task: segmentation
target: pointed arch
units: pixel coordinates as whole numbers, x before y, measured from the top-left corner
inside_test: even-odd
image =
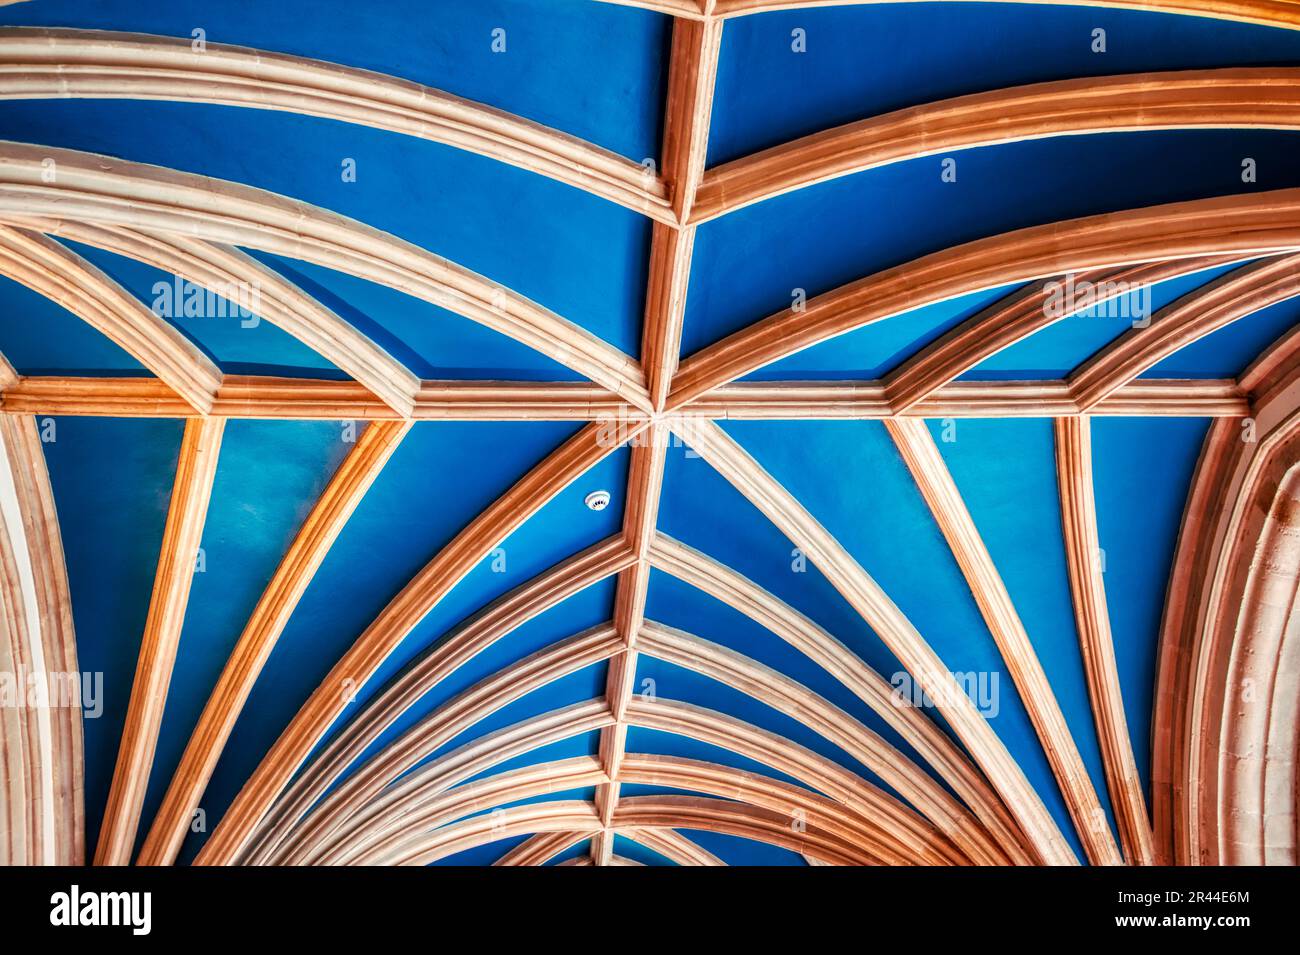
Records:
[[[0,141],[0,220],[33,226],[51,235],[58,235],[62,221],[184,234],[216,243],[250,248],[311,262],[409,294],[502,333],[611,390],[642,410],[649,408],[644,376],[636,362],[587,330],[488,279],[388,233],[310,204],[233,182],[71,150]],[[54,163],[55,176],[49,177],[46,161]]]
[[[1300,129],[1300,70],[1289,68],[1232,68],[1067,79],[972,94],[915,106],[826,130],[714,167],[705,174],[690,221],[692,226],[789,192],[886,165],[958,150],[1057,136],[1130,131],[1202,128]]]
[[[201,53],[193,51],[190,39],[100,30],[19,27],[0,30],[0,99],[91,98],[191,102],[291,112],[365,126],[446,144],[551,178],[659,220],[672,221],[662,181],[640,164],[576,137],[477,102],[393,76],[288,54],[209,42]]]
[[[100,270],[68,248],[37,232],[0,225],[0,275],[13,279],[72,312],[123,349],[177,393],[195,411],[206,414],[211,408],[222,379],[221,371],[197,346]]]
[[[675,409],[726,383],[797,352],[873,322],[962,295],[1069,272],[1170,259],[1228,255],[1244,258],[1300,248],[1300,188],[1267,192],[1181,202],[1086,217],[1035,226],[962,244],[871,275],[809,300],[802,311],[785,310],[744,328],[684,359],[674,380],[668,406]]]
[[[253,863],[270,861],[303,815],[394,722],[428,691],[469,660],[508,635],[520,625],[585,588],[627,567],[634,559],[620,537],[611,537],[552,567],[498,599],[425,652],[375,696],[366,709],[337,733],[307,769],[289,786],[252,841],[246,857]]]
[[[400,416],[411,417],[422,384],[417,376],[360,331],[278,273],[233,246],[202,241],[176,233],[148,233],[125,228],[64,221],[60,227],[60,235],[152,266],[220,295],[243,294],[256,303],[257,314],[320,355],[357,381]]]
[[[975,858],[983,864],[1001,864],[1008,859],[1020,865],[1032,859],[1016,824],[978,769],[952,741],[916,708],[895,706],[893,687],[832,634],[752,581],[663,533],[658,533],[649,556],[652,566],[685,582],[742,613],[812,660],[857,696],[905,740],[964,801],[990,835],[995,845],[983,847]],[[978,832],[973,834],[976,845],[981,841]]]

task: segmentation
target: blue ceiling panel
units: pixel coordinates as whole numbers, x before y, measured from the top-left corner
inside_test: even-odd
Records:
[[[640,843],[616,834],[614,838],[613,849],[613,855],[628,859],[646,866],[656,866],[665,867],[678,865],[659,853],[645,847]]]
[[[1290,298],[1244,317],[1181,349],[1160,362],[1140,377],[1146,378],[1236,378],[1271,345],[1300,323],[1300,299]]]
[[[366,698],[422,648],[489,603],[620,529],[629,454],[624,448],[598,463],[551,501],[474,568],[415,629],[402,648],[378,671],[375,679],[358,693],[358,701]],[[519,631],[525,640],[537,640],[538,648],[612,618],[612,582],[599,582],[565,601],[549,614]],[[613,503],[600,513],[587,510],[583,497],[594,489],[609,489]],[[552,424],[531,427],[557,427]]]
[[[129,258],[79,243],[65,242],[68,247],[108,275],[163,320],[180,330],[226,373],[333,378],[346,377],[337,368],[295,338],[263,319],[250,307],[253,293],[243,303],[220,298],[221,304],[207,314],[189,317],[181,313],[182,304],[196,286],[178,283],[176,276]]]
[[[1151,732],[1157,647],[1166,589],[1190,483],[1208,427],[1203,419],[1097,418],[1092,423],[1093,469],[1099,539],[1103,554],[1104,581],[1122,695],[1139,775],[1150,800]]]
[[[6,25],[58,26],[147,33],[191,39],[200,28],[207,43],[233,44],[334,62],[412,80],[556,127],[639,161],[658,154],[664,81],[663,57],[670,24],[669,18],[612,5],[576,5],[568,0],[475,0],[471,3],[394,0],[366,7],[364,16],[324,15],[319,0],[282,0],[273,4],[244,0],[214,4],[200,0],[175,0],[164,5],[142,4],[135,0],[43,0],[4,8],[0,21]],[[504,30],[505,51],[493,53],[494,30]]]
[[[942,182],[940,157],[912,160],[837,179],[763,202],[702,225],[697,233],[682,345],[686,355],[747,325],[790,307],[793,289],[804,289],[809,298],[886,268],[975,239],[1060,220],[1163,203],[1300,185],[1300,170],[1292,160],[1300,137],[1296,133],[1254,130],[1124,133],[1030,141],[957,153],[957,181]],[[1258,182],[1247,184],[1240,180],[1243,156],[1258,161]],[[851,355],[840,367],[852,367]]]
[[[714,110],[709,143],[709,166],[821,130],[895,110],[966,94],[1050,80],[1152,71],[1300,62],[1300,37],[1291,31],[1199,18],[1071,6],[980,3],[903,3],[792,10],[729,20],[726,26],[718,69],[717,97],[727,108]],[[1105,29],[1105,52],[1094,52],[1094,29]],[[800,29],[805,53],[794,52]]]
[[[529,835],[521,835],[500,840],[465,850],[437,860],[433,865],[443,867],[468,867],[491,866],[499,859],[528,839]]]
[[[1019,288],[1018,284],[964,296],[911,311],[868,325],[796,353],[746,376],[746,380],[788,380],[879,379],[949,330]]]
[[[376,283],[308,263],[261,253],[252,253],[258,259],[322,303],[366,335],[422,379],[580,380],[582,376],[548,357],[500,333],[427,302]]]
[[[20,374],[45,375],[100,375],[134,377],[148,374],[138,361],[110,339],[54,301],[7,278],[0,277],[0,352]]]
[[[986,359],[969,372],[961,376],[961,380],[1050,379],[1063,378],[1099,350],[1134,327],[1133,301],[1111,305],[1106,304],[1060,320]],[[1150,286],[1148,306],[1151,315],[1187,294],[1208,284],[1238,266],[1226,265]],[[1125,304],[1131,310],[1127,316],[1123,314]]]
[[[136,667],[136,660],[148,611],[183,428],[181,421],[163,420],[62,417],[38,419],[65,551],[80,669],[103,688],[98,692],[100,707],[86,709],[84,724],[85,796],[87,846],[94,845],[109,790]]]
[[[1055,443],[1050,419],[973,420],[930,423],[934,438],[1024,626],[1103,806],[1111,816],[1103,767],[1074,620],[1055,475]]]
[[[801,866],[806,864],[800,855],[784,848],[727,834],[708,831],[683,829],[682,834],[730,865],[753,866]]]

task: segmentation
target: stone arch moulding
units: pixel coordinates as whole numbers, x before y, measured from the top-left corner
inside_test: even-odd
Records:
[[[1300,337],[1293,333],[1274,346],[1242,378],[1243,387],[1255,396],[1253,418],[1217,421],[1209,431],[1188,501],[1169,590],[1158,665],[1154,730],[1153,806],[1156,837],[1162,861],[1178,864],[1236,865],[1297,864],[1297,729],[1300,722],[1300,623],[1296,599],[1300,581]]]

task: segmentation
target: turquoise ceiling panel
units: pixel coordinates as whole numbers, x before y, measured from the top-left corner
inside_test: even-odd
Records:
[[[963,419],[929,423],[935,441],[1020,618],[1088,772],[1095,792],[1114,826],[1076,628],[1066,561],[1055,467],[1055,442],[1050,419]]]
[[[1098,418],[1092,422],[1093,470],[1099,539],[1103,554],[1104,580],[1123,702],[1138,770],[1150,804],[1151,735],[1156,659],[1165,594],[1190,483],[1209,424],[1202,419]]]
[[[143,820],[153,819],[225,662],[272,577],[315,502],[350,446],[339,440],[339,428],[335,422],[248,421],[235,419],[226,425],[203,536],[144,807]],[[143,842],[148,826],[140,826],[136,847]]]
[[[267,749],[332,666],[396,594],[462,528],[577,429],[568,423],[419,423],[412,428],[353,515],[308,588],[254,688],[205,796],[210,818],[218,818]],[[553,501],[554,514],[568,522],[527,534],[518,546],[504,542],[506,573],[493,573],[491,555],[423,620],[373,680],[357,690],[356,705],[362,705],[402,663],[449,626],[556,561],[608,535],[615,507],[595,516],[582,505],[583,483],[577,482]],[[602,461],[601,481],[626,474],[626,461]],[[591,518],[582,524],[572,519],[578,512]]]
[[[168,420],[62,417],[38,419],[64,546],[77,642],[78,664],[98,688],[99,707],[84,711],[85,802],[87,847],[95,844],[110,785],[135,673],[137,656],[147,616],[184,423]]]
[[[20,374],[43,375],[76,375],[143,376],[147,373],[137,360],[106,336],[56,302],[7,278],[0,277],[0,352]]]

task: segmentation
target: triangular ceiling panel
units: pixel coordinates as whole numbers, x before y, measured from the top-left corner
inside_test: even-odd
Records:
[[[1155,686],[1156,658],[1165,597],[1164,582],[1168,580],[1188,492],[1207,425],[1196,419],[1165,420],[1099,420],[1094,426],[1094,481],[1096,489],[1098,534],[1105,562],[1103,574],[1117,662],[1138,770],[1146,783],[1150,772],[1152,694]],[[1161,453],[1150,453],[1158,440]]]
[[[45,455],[64,542],[80,666],[91,676],[97,702],[85,711],[86,828],[89,838],[95,837],[113,773],[116,742],[122,731],[161,544],[181,437],[179,421],[66,417],[41,421]]]

